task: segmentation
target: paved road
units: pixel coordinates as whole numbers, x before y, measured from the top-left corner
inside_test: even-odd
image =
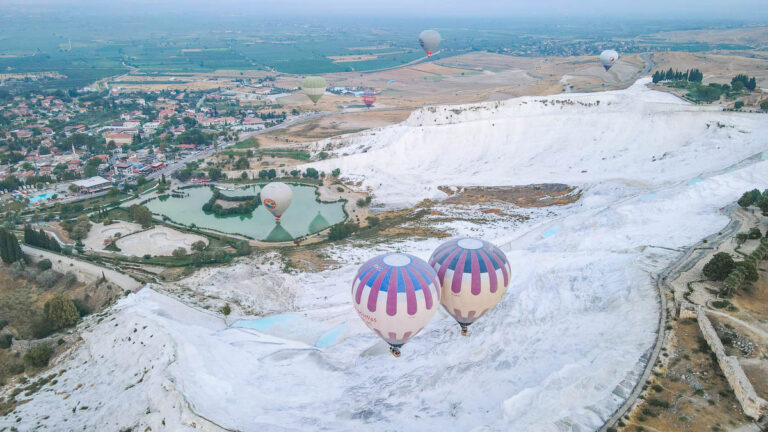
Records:
[[[34,260],[49,259],[53,265],[53,269],[60,272],[74,271],[80,280],[89,281],[94,281],[102,277],[102,273],[109,280],[125,290],[135,291],[141,288],[142,284],[129,276],[108,268],[99,266],[92,263],[73,258],[25,245],[21,245],[22,251]]]

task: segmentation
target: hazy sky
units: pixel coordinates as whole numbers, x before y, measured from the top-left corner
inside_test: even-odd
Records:
[[[82,7],[85,11],[97,9],[115,11],[145,9],[161,12],[172,10],[201,11],[225,14],[308,15],[378,16],[383,15],[425,19],[432,17],[531,17],[564,16],[629,18],[633,17],[739,19],[768,19],[768,0],[97,0],[0,0],[0,9],[4,3],[29,8]]]

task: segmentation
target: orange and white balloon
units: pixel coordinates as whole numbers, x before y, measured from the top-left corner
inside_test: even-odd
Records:
[[[292,189],[286,184],[279,182],[271,182],[262,188],[260,192],[260,196],[262,203],[265,207],[276,219],[279,224],[280,218],[290,205],[292,200]]]

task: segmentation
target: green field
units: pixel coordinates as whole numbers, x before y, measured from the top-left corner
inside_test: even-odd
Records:
[[[748,49],[752,47],[733,44],[703,43],[670,43],[650,35],[662,31],[730,25],[724,22],[628,21],[623,22],[576,20],[563,22],[541,19],[402,19],[371,17],[351,19],[326,17],[270,19],[256,15],[230,13],[213,16],[191,11],[166,10],[160,5],[144,10],[120,10],[106,7],[87,12],[51,1],[43,8],[6,7],[0,15],[0,71],[7,73],[58,71],[67,78],[13,83],[13,88],[80,88],[99,79],[123,73],[132,67],[149,74],[208,72],[221,69],[264,70],[297,74],[367,71],[398,66],[425,56],[417,41],[418,32],[426,28],[436,28],[444,38],[438,58],[474,51],[485,51],[524,56],[598,54],[603,44],[620,44],[622,53],[671,50],[698,51]],[[366,55],[375,57],[364,61],[334,62],[329,56]]]

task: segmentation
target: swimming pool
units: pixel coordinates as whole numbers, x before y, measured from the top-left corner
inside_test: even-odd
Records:
[[[42,201],[46,201],[55,195],[54,193],[43,193],[45,194],[40,194],[29,198],[30,203],[36,203]]]

